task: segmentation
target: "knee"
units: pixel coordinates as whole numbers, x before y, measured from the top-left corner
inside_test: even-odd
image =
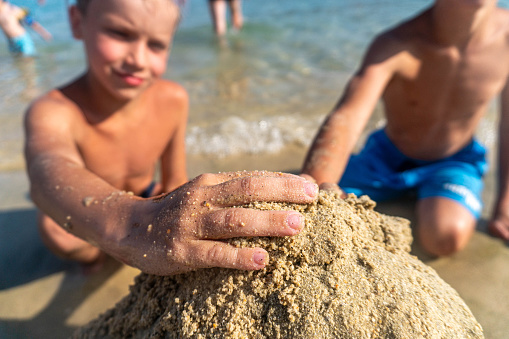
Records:
[[[457,220],[455,221],[450,221],[446,224],[438,225],[434,227],[428,227],[431,225],[425,225],[419,227],[419,235],[420,243],[424,250],[430,254],[436,256],[448,256],[460,251],[465,248],[476,226],[467,221]]]

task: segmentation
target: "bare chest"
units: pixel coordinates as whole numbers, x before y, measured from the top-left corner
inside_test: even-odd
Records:
[[[500,44],[495,44],[461,53],[454,49],[444,50],[423,51],[420,56],[412,59],[408,62],[408,66],[401,73],[397,74],[386,90],[386,103],[395,111],[411,111],[418,114],[449,116],[454,119],[460,116],[473,116],[483,111],[493,98],[500,93],[506,81],[509,69],[508,64],[509,48]]]
[[[152,121],[144,121],[139,123],[127,124],[107,124],[87,128],[83,137],[79,142],[78,147],[88,169],[95,173],[117,188],[131,190],[141,181],[146,182],[148,177],[153,177],[155,165],[162,154],[172,135],[170,126]]]
[[[19,22],[18,24],[17,19],[18,14],[14,7],[13,7],[7,3],[2,3],[4,4],[0,4],[0,27],[10,36],[9,32],[13,30],[15,26],[19,26]]]

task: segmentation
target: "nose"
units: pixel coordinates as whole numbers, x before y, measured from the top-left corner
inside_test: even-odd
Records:
[[[143,41],[136,41],[131,44],[128,57],[127,58],[127,63],[135,68],[140,69],[145,68],[148,58],[147,52],[148,52],[146,45]]]

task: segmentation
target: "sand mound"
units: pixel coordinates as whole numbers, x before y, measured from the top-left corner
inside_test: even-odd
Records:
[[[318,203],[313,205],[252,204],[258,209],[296,209],[306,216],[306,228],[298,236],[286,238],[273,238],[239,239],[234,242],[237,246],[260,246],[266,248],[271,256],[270,264],[264,270],[251,272],[222,269],[206,269],[171,277],[160,277],[142,274],[137,277],[130,293],[113,308],[74,334],[78,338],[307,338],[483,338],[482,329],[457,293],[430,268],[409,253],[412,238],[408,220],[386,216],[373,211],[374,203],[366,197],[342,199],[333,194],[321,191]]]

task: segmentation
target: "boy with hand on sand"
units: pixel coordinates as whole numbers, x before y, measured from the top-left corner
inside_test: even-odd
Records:
[[[27,11],[4,0],[0,0],[0,27],[7,38],[10,52],[16,55],[27,56],[33,56],[37,53],[32,39],[26,30],[24,26],[25,25],[31,28],[45,40],[48,41],[52,39],[51,34],[27,12]]]
[[[171,43],[179,20],[180,9],[173,0],[79,0],[69,11],[71,26],[74,37],[83,41],[87,58],[87,69],[84,74],[64,87],[51,91],[34,102],[27,111],[25,121],[26,136],[25,153],[33,201],[45,213],[40,216],[39,229],[46,244],[58,255],[88,264],[97,263],[104,253],[148,273],[163,275],[179,273],[202,267],[216,266],[243,269],[260,269],[267,263],[267,253],[260,248],[244,249],[234,248],[221,241],[230,237],[264,235],[294,235],[303,227],[303,216],[294,212],[266,212],[244,209],[226,208],[254,201],[286,201],[300,203],[312,202],[317,196],[317,185],[295,176],[262,172],[203,175],[187,183],[184,140],[188,107],[188,98],[185,90],[177,84],[160,78],[165,71]],[[161,184],[152,184],[155,162],[161,162]],[[172,191],[154,198],[149,197]]]
[[[501,104],[499,147],[499,195],[489,227],[491,233],[509,241],[509,88],[509,12],[497,7],[496,0],[471,1],[461,0],[436,0],[432,6],[413,18],[381,34],[372,42],[358,71],[348,84],[344,94],[319,131],[308,153],[303,168],[303,174],[313,177],[317,183],[337,183],[346,193],[366,194],[376,201],[395,198],[411,190],[417,191],[417,235],[424,249],[432,255],[449,255],[465,247],[473,232],[482,208],[481,197],[482,177],[486,170],[485,150],[474,138],[475,130],[493,98],[500,94]],[[384,102],[386,126],[372,134],[360,154],[349,157],[375,106],[381,97]]]

